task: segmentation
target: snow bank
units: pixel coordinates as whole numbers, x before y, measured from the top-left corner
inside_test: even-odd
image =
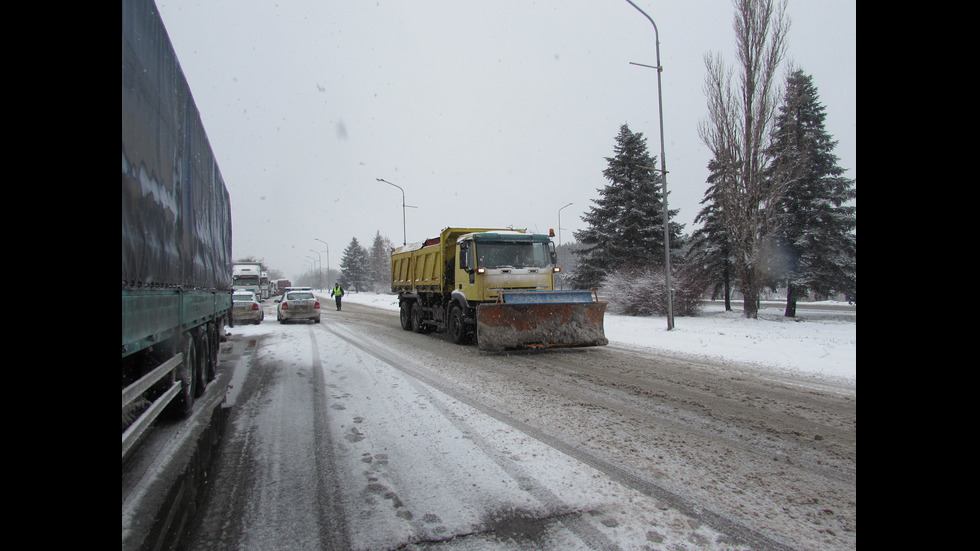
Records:
[[[702,315],[697,317],[675,317],[674,330],[666,330],[666,317],[635,317],[607,314],[605,318],[605,332],[611,346],[656,350],[672,354],[715,359],[754,365],[758,367],[844,380],[856,385],[856,310],[811,309],[801,302],[796,318],[783,318],[783,304],[774,302],[763,304],[758,319],[745,319],[740,310],[726,313],[722,306],[713,304],[705,307]],[[389,294],[349,293],[344,296],[345,301],[394,310],[398,310],[397,297]],[[816,306],[827,307],[842,306],[838,303],[822,302]]]

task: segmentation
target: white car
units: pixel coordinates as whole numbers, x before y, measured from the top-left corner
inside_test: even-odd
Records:
[[[232,319],[233,323],[241,322],[245,323],[249,322],[257,324],[261,323],[264,319],[264,312],[255,293],[247,291],[237,290],[232,295],[233,306],[232,309]]]
[[[277,319],[283,325],[286,321],[299,320],[310,320],[316,323],[320,323],[320,304],[311,290],[289,290],[284,294],[282,299],[278,300],[277,311]]]

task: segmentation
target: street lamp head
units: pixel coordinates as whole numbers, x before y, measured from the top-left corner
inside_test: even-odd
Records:
[[[405,194],[404,189],[397,185],[387,181],[381,178],[376,178],[377,181],[385,183],[397,188],[401,191],[402,196],[403,218],[403,246],[407,244],[406,219],[405,212],[406,207],[405,200]]]

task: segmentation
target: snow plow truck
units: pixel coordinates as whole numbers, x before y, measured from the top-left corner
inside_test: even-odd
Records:
[[[606,302],[599,301],[596,290],[555,290],[555,275],[559,270],[554,246],[549,235],[528,233],[524,230],[496,229],[445,228],[438,237],[393,249],[391,256],[391,289],[399,295],[400,323],[403,329],[421,333],[445,330],[456,344],[469,344],[475,340],[480,350],[495,351],[532,348],[601,346],[608,344],[603,325]]]

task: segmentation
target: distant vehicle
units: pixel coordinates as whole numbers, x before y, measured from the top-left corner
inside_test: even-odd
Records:
[[[245,322],[251,322],[257,324],[264,320],[264,313],[257,297],[253,292],[245,291],[235,291],[232,296],[233,305],[232,312],[232,318],[234,323]]]
[[[271,282],[268,276],[268,272],[260,272],[260,299],[263,300],[267,299],[271,297]]]
[[[311,290],[287,290],[282,299],[278,301],[277,310],[277,319],[282,325],[288,321],[299,320],[310,320],[316,323],[320,323],[320,304]]]
[[[233,280],[233,290],[243,290],[253,292],[261,299],[260,277],[261,273],[261,264],[248,262],[248,263],[234,263],[232,276]]]
[[[277,285],[277,294],[283,294],[287,288],[293,284],[287,279],[280,279],[276,281]]]

